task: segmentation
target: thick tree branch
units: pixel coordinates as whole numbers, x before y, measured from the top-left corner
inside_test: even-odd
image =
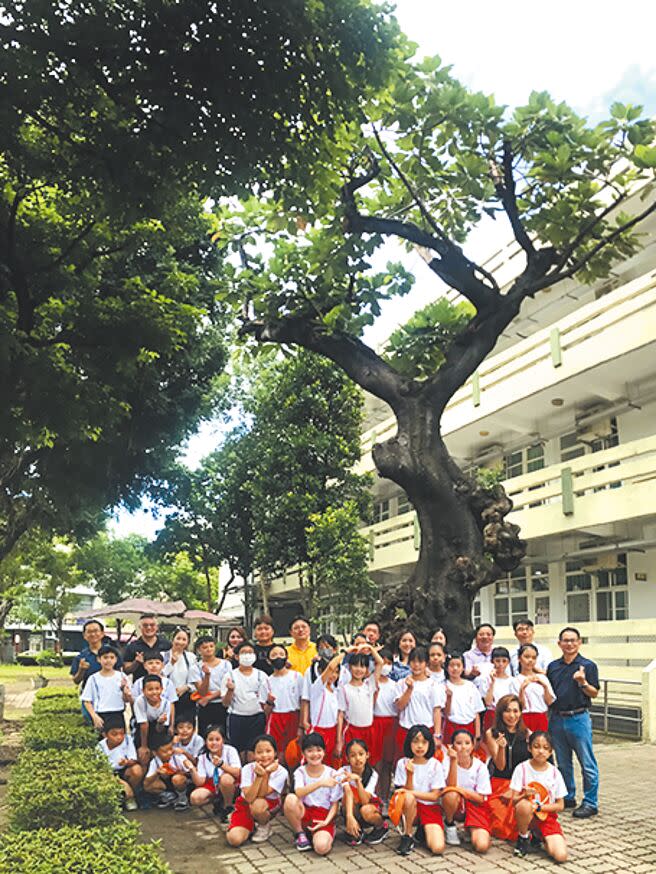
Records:
[[[258,341],[297,345],[327,357],[340,367],[362,388],[388,403],[395,411],[399,409],[405,397],[419,392],[420,386],[412,380],[403,377],[369,347],[357,338],[343,332],[330,332],[306,319],[290,317],[291,318],[261,322],[256,321],[246,322],[239,333],[253,335]]]
[[[95,226],[95,220],[90,220],[62,251],[60,255],[52,261],[34,271],[33,276],[55,268],[63,263],[74,250],[89,234]]]
[[[516,187],[513,172],[513,158],[512,147],[510,141],[504,141],[503,147],[502,170],[501,175],[494,163],[492,169],[492,176],[496,191],[501,201],[512,228],[515,238],[525,252],[529,261],[535,256],[535,248],[521,221],[516,200]]]
[[[578,245],[593,231],[595,227],[626,199],[627,195],[623,193],[608,206],[584,225],[571,243],[563,250],[559,261],[555,268],[555,272],[562,270],[565,266]]]

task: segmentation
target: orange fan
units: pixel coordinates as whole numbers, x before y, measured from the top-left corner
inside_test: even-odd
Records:
[[[285,762],[289,768],[295,768],[301,763],[302,757],[302,751],[298,740],[294,737],[287,745],[285,749]]]
[[[444,760],[445,756],[444,748],[442,747],[436,747],[434,755],[434,758],[438,760],[441,764]]]
[[[161,765],[161,769],[165,771],[167,774],[172,775],[178,772],[176,769],[170,762],[166,762]]]
[[[547,789],[541,784],[535,781],[527,784],[526,789],[531,791],[533,796],[534,814],[538,819],[543,820],[547,819],[548,813],[541,809],[537,809],[537,805],[547,803],[549,802],[549,794]]]
[[[209,695],[203,695],[199,692],[198,691],[194,691],[190,696],[191,700],[196,702],[201,701],[210,696]]]
[[[405,790],[401,789],[397,789],[392,795],[389,801],[388,810],[388,816],[393,825],[398,828],[402,818],[405,800]]]

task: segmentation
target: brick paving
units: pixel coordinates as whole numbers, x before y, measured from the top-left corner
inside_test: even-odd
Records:
[[[293,848],[291,832],[282,815],[276,819],[271,840],[263,844],[248,843],[238,849],[229,848],[224,837],[224,831],[208,810],[194,810],[186,814],[154,811],[139,815],[149,836],[162,837],[162,848],[176,874],[275,874],[279,872],[323,874],[391,872],[395,874],[421,874],[425,872],[487,874],[554,871],[558,868],[578,874],[612,874],[628,872],[635,874],[656,874],[656,806],[653,801],[656,784],[656,745],[622,743],[617,745],[597,745],[601,775],[600,815],[592,819],[577,822],[567,810],[560,817],[570,850],[570,860],[560,867],[541,852],[520,860],[512,855],[512,845],[494,841],[487,855],[479,856],[466,846],[447,847],[443,856],[433,856],[423,849],[416,849],[409,857],[401,857],[395,851],[399,838],[395,832],[381,846],[350,848],[339,840],[339,829],[333,849],[328,857],[319,857],[311,852],[300,854]],[[194,839],[195,852],[181,856],[179,842],[183,832],[186,839]],[[635,799],[627,803],[628,793]]]

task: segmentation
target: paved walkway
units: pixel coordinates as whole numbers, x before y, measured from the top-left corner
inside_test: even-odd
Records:
[[[374,847],[349,848],[337,838],[333,849],[326,859],[311,853],[299,854],[292,845],[290,830],[282,817],[276,818],[271,841],[257,845],[249,843],[238,850],[227,847],[223,829],[207,810],[178,814],[153,810],[140,813],[146,835],[161,838],[164,852],[175,874],[267,874],[306,872],[321,874],[392,872],[396,874],[422,874],[426,872],[489,874],[516,872],[554,872],[559,868],[544,853],[532,854],[525,859],[514,858],[511,845],[495,841],[486,856],[477,856],[467,847],[448,847],[443,857],[434,857],[420,848],[407,857],[400,857],[395,851],[399,836],[392,834],[384,844]],[[597,749],[601,772],[601,812],[598,817],[581,822],[573,819],[568,811],[560,817],[570,848],[570,859],[560,870],[582,874],[612,874],[630,872],[637,874],[656,874],[656,805],[653,801],[656,784],[656,746],[623,743],[618,745],[601,745]],[[629,791],[635,799],[628,804],[625,799]]]

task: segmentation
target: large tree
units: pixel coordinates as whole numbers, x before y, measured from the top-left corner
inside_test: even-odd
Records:
[[[262,200],[222,211],[224,242],[241,256],[237,266],[225,265],[227,294],[244,313],[242,332],[261,342],[305,347],[334,361],[359,385],[388,404],[399,423],[396,435],[372,450],[377,471],[403,488],[416,510],[421,530],[419,558],[409,580],[389,592],[383,613],[392,628],[407,620],[421,632],[442,624],[456,647],[470,640],[472,602],[478,591],[515,567],[526,552],[517,528],[505,519],[513,506],[501,486],[487,490],[464,473],[447,451],[440,428],[441,415],[456,391],[474,373],[528,298],[572,276],[587,281],[606,275],[612,264],[638,250],[636,228],[656,207],[653,195],[654,123],[641,117],[641,107],[613,104],[610,119],[594,126],[544,93],[532,93],[527,104],[510,113],[485,94],[467,92],[435,58],[413,68],[401,67],[391,89],[367,107],[363,124],[344,127],[320,187],[309,177],[302,192],[290,191],[290,211],[304,199],[305,220],[295,223]],[[398,264],[374,272],[373,255],[390,238],[421,250],[432,273],[463,297],[456,310],[443,303],[437,320],[425,313],[406,328],[406,345],[398,334],[385,354],[364,344],[361,331],[378,317],[383,300],[408,291],[409,277]],[[467,235],[485,214],[503,218],[522,250],[524,267],[506,288],[462,251]],[[628,215],[625,207],[639,189],[641,193]],[[332,175],[332,200],[326,196]]]

